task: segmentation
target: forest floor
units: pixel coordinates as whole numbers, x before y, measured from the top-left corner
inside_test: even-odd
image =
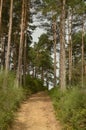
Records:
[[[11,130],[60,130],[62,129],[60,125],[59,121],[56,120],[53,106],[50,98],[46,92],[40,92],[36,94],[34,94],[26,101],[22,104],[20,108],[16,114],[17,115],[12,127]]]

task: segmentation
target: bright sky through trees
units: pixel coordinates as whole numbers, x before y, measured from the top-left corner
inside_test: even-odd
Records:
[[[36,31],[35,29],[32,35],[33,39],[33,42],[38,42],[38,38],[39,38],[41,34],[45,33],[45,30],[38,27],[37,26]]]

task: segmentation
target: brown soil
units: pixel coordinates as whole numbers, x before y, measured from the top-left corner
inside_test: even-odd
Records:
[[[42,92],[35,94],[30,97],[32,98],[30,98],[25,102],[22,104],[20,109],[17,113],[17,115],[16,119],[13,124],[13,128],[12,126],[11,130],[61,130],[61,125],[60,127],[59,121],[56,121],[55,116],[54,110],[51,102],[50,98],[47,93],[43,92]]]

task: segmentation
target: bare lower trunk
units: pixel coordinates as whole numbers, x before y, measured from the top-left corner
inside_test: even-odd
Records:
[[[1,26],[2,16],[2,12],[3,0],[0,0],[0,33],[1,33]],[[0,35],[1,35],[1,34],[0,34]]]
[[[44,70],[42,66],[41,71],[41,79],[44,84]]]
[[[69,48],[69,85],[71,85],[72,81],[72,41],[70,41]]]
[[[27,0],[25,2],[24,15],[24,28],[25,32],[24,39],[24,60],[22,61],[24,61],[23,74],[23,83],[25,87],[26,84],[25,79],[26,79],[27,65],[27,54],[28,56],[27,52],[28,54],[27,49],[28,49],[27,40],[27,6],[29,9],[29,5]]]
[[[9,26],[8,39],[7,49],[6,60],[6,65],[5,70],[7,74],[9,70],[10,54],[10,51],[11,41],[12,27],[12,23],[13,9],[13,0],[9,1],[11,2],[10,9],[10,13]]]
[[[2,20],[2,12],[3,0],[0,0],[0,38],[1,50],[1,63],[2,61],[2,57],[3,47],[2,49],[3,43],[3,37],[1,36],[2,30],[1,32],[2,28],[1,30]],[[1,67],[2,70],[2,62],[0,67]]]
[[[47,90],[49,87],[49,80],[48,75],[48,71],[47,69],[46,78],[46,82]]]
[[[14,42],[13,55],[13,69],[15,73],[17,68],[18,55],[18,49],[17,51],[18,45],[16,44],[17,34],[15,32],[14,37]]]
[[[1,70],[4,70],[5,64],[5,38],[3,36],[1,39]]]
[[[26,1],[22,0],[22,10],[21,23],[21,27],[20,40],[19,52],[18,63],[17,74],[16,78],[16,82],[17,86],[22,85],[22,57],[23,49],[24,35],[24,9],[25,5],[24,2]]]
[[[5,74],[3,84],[3,89],[6,90],[7,86],[7,82],[9,69],[10,55],[10,50],[11,42],[12,28],[12,23],[13,9],[13,0],[10,0],[10,12],[9,21],[9,25],[8,38],[7,51],[6,57],[5,70]]]
[[[35,67],[35,78],[37,78],[37,67]]]
[[[82,72],[81,73],[83,73],[81,74],[82,75],[81,81],[82,81],[82,87],[84,86],[84,18],[83,19],[82,21],[83,23],[82,23]],[[83,16],[84,17],[84,16]]]
[[[69,32],[68,36],[69,40],[68,38],[69,50],[69,85],[71,85],[72,79],[72,12],[70,11],[72,11],[70,7],[68,11],[69,11],[69,15],[68,18],[69,16],[68,23],[68,34]]]
[[[56,85],[56,49],[57,37],[57,33],[56,35],[57,27],[56,29],[57,25],[56,21],[53,21],[53,33],[54,45],[54,88]]]
[[[26,63],[26,59],[27,61],[26,57],[27,53],[26,55],[27,49],[27,36],[26,35],[28,34],[25,34],[25,38],[24,47],[24,63],[23,76],[23,83],[25,87],[25,85],[26,73],[27,64]]]
[[[66,0],[63,0],[62,3],[62,7],[60,21],[60,86],[63,92],[66,88],[66,72],[65,59],[66,61],[65,56],[65,6]]]

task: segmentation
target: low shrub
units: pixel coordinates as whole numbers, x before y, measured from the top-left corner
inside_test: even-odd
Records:
[[[44,87],[42,82],[38,79],[34,78],[32,78],[29,76],[26,77],[26,86],[22,87],[19,87],[19,88],[16,86],[14,80],[15,82],[15,73],[14,75],[11,71],[6,77],[6,78],[5,80],[5,76],[4,78],[4,72],[0,73],[0,130],[7,130],[9,126],[9,124],[10,126],[15,116],[14,117],[14,113],[20,105],[20,103],[33,93],[37,93],[36,92],[45,90],[45,87]],[[5,83],[6,81],[6,85]]]
[[[0,91],[0,129],[2,130],[6,129],[5,130],[7,129],[7,126],[10,122],[11,124],[11,122],[14,117],[14,111],[18,108],[20,104],[23,99],[23,90],[19,88],[13,89],[14,88],[10,88],[5,91],[1,90]]]
[[[7,85],[4,89],[3,86],[4,74],[2,74],[4,73],[0,74],[0,130],[7,130],[7,129],[11,123],[14,118],[14,111],[18,109],[17,108],[21,105],[20,104],[25,97],[24,91],[22,87],[18,88],[14,85],[14,83],[15,75],[11,73],[9,73],[7,79],[6,78],[7,82],[6,80]]]
[[[55,89],[50,91],[51,98],[53,99],[53,103],[55,108],[56,114],[57,118],[58,116],[60,120],[64,123],[65,129],[66,130],[86,130],[86,91],[83,91],[85,90],[78,88],[74,88],[76,89],[67,90],[66,92],[62,93],[59,89]]]
[[[43,87],[43,82],[39,79],[31,77],[32,76],[27,75],[26,80],[26,87],[30,89],[32,93],[37,93],[35,92],[43,91],[47,89],[44,85]]]

